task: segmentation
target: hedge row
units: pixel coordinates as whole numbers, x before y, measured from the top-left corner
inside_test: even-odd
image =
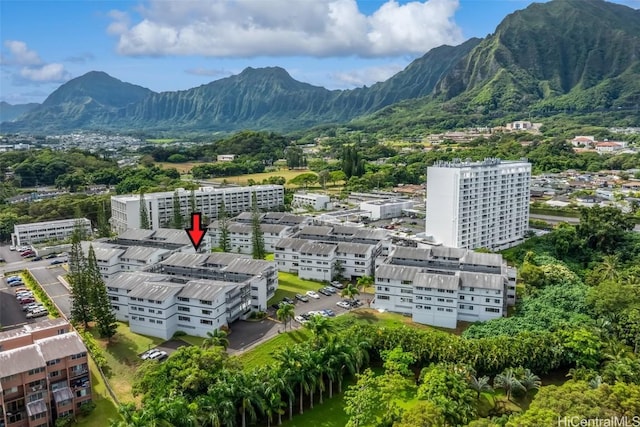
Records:
[[[28,288],[34,293],[37,298],[46,308],[51,316],[56,318],[61,316],[57,308],[48,295],[42,288],[39,283],[32,275],[29,270],[26,269],[16,273],[21,276],[27,288]]]
[[[77,326],[76,329],[82,338],[87,349],[93,358],[93,359],[97,366],[101,369],[105,368],[107,365],[107,361],[105,357],[102,349],[97,343],[93,335],[89,332],[80,327]]]

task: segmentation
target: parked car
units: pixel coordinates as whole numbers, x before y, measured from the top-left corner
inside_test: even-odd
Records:
[[[326,296],[330,296],[333,294],[325,288],[321,288],[323,289],[318,290],[318,292]]]
[[[14,291],[16,295],[21,292],[29,292],[29,289],[28,289],[24,287],[20,287],[20,288],[15,289],[15,291]]]
[[[32,261],[32,262],[37,261],[41,261],[43,258],[41,256],[37,256],[33,258]]]
[[[36,300],[32,297],[25,297],[17,301],[21,304],[25,304],[34,303],[35,301]]]
[[[35,310],[33,311],[28,313],[26,316],[28,318],[34,318],[39,317],[46,316],[49,314],[47,309],[41,308],[43,309]]]
[[[322,310],[323,313],[330,317],[335,317],[336,315],[334,311],[330,309],[329,309]]]
[[[25,258],[32,258],[36,256],[36,254],[32,252],[33,253],[29,253],[25,255],[21,255]]]
[[[22,279],[18,276],[11,276],[7,278],[6,279],[7,283],[10,283],[14,281],[18,281]]]
[[[47,255],[43,258],[48,259],[52,259],[57,257],[57,254],[50,254],[48,255]]]
[[[16,299],[19,299],[27,297],[33,297],[33,293],[30,291],[22,291],[16,294]]]
[[[22,311],[33,311],[39,308],[40,308],[44,307],[42,303],[31,303],[24,306],[23,305]]]
[[[355,308],[358,307],[360,307],[363,303],[359,300],[355,299],[357,300],[353,300],[349,301],[350,305]]]
[[[9,283],[9,286],[12,287],[18,286],[22,286],[25,284],[21,281],[23,280],[16,280],[18,281],[13,281]]]
[[[284,297],[282,301],[287,303],[290,304],[294,304],[295,302],[294,300],[288,297]]]
[[[154,349],[153,349],[143,353],[140,357],[144,360],[146,360],[160,352],[160,350]]]
[[[309,320],[305,319],[302,315],[296,315],[294,318],[295,321],[301,324],[303,324],[307,322]]]
[[[331,284],[334,287],[338,289],[342,289],[345,288],[345,285],[338,281],[332,281]]]
[[[35,253],[31,250],[27,250],[21,253],[22,258],[23,257],[27,257],[31,255],[35,256]]]
[[[325,289],[329,291],[329,292],[333,294],[337,293],[337,289],[335,287],[331,286],[326,286]]]
[[[345,309],[349,309],[352,308],[349,302],[343,301],[338,301],[336,304],[336,305]]]
[[[305,302],[309,302],[309,298],[301,294],[296,294],[295,297],[297,300],[307,303]]]
[[[307,291],[306,294],[308,296],[315,299],[319,299],[321,297],[314,291]]]
[[[3,258],[0,258],[0,263],[4,263],[7,261]]]
[[[148,359],[153,360],[164,360],[168,355],[166,351],[161,350],[156,353],[150,356]]]
[[[280,304],[282,303],[273,303],[271,307],[276,310],[278,310],[280,308]]]
[[[52,265],[54,265],[62,264],[66,261],[60,259],[56,259],[52,261],[49,263]]]
[[[10,251],[15,251],[16,249],[16,247],[14,246],[10,246]]]

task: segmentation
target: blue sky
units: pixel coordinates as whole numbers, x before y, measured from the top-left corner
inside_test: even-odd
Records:
[[[430,49],[442,44],[457,44],[471,37],[483,37],[492,32],[505,16],[530,4],[532,0],[391,0],[147,0],[143,1],[57,0],[0,0],[0,99],[9,103],[40,102],[63,82],[92,70],[104,71],[117,78],[159,91],[188,89],[241,71],[246,67],[282,66],[296,79],[334,89],[351,88],[384,80]],[[638,9],[640,0],[618,0]]]

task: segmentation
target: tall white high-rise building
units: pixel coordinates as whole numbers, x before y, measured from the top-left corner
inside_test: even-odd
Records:
[[[177,196],[183,218],[190,222],[188,215],[191,210],[191,204],[195,205],[195,212],[200,212],[209,219],[218,218],[218,210],[224,200],[226,212],[231,216],[251,210],[253,193],[255,194],[257,207],[262,210],[276,210],[284,206],[284,187],[280,185],[255,185],[257,186],[216,188],[210,187],[202,187],[192,192],[184,189],[177,189]],[[140,229],[140,195],[119,195],[111,197],[111,208],[112,216],[110,220],[112,229],[118,233],[122,233],[128,229]],[[144,193],[144,200],[146,204],[151,230],[169,226],[174,215],[174,192]]]
[[[531,169],[531,164],[525,160],[517,161],[503,161],[494,157],[480,162],[473,162],[457,160],[450,162],[438,162],[427,169],[426,234],[445,246],[473,249],[482,247],[494,250],[499,250],[514,246],[522,241],[528,228]]]

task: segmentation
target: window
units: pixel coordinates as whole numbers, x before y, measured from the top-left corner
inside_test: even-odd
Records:
[[[55,359],[53,360],[47,361],[47,366],[52,366],[56,364],[60,363],[60,359]]]
[[[494,303],[499,303],[502,301],[499,299],[494,299]]]
[[[179,297],[177,297],[178,301],[189,302],[189,298]]]
[[[190,308],[189,307],[179,306],[178,307],[178,311],[186,312],[190,312]]]
[[[486,307],[485,310],[487,312],[499,313],[501,311],[497,308],[494,308]]]
[[[485,302],[489,303],[490,302],[490,298],[486,298],[485,301]]]
[[[28,375],[34,375],[39,373],[44,372],[45,368],[44,367],[40,367],[38,368],[32,369],[28,371]]]
[[[212,311],[210,310],[202,310],[202,314],[205,315],[211,315]]]
[[[56,377],[59,375],[59,371],[51,371],[49,375],[51,378]]]
[[[209,325],[213,325],[213,322],[211,320],[201,319],[200,322],[202,324]]]
[[[212,302],[211,301],[201,300],[200,299],[200,304],[205,305],[212,305]]]
[[[446,310],[447,312],[451,312],[454,311],[450,308],[447,308]]]
[[[377,299],[382,300],[388,300],[391,298],[388,296],[383,295],[380,295],[376,296]]]
[[[178,316],[178,320],[181,321],[190,322],[190,317],[186,316]]]

